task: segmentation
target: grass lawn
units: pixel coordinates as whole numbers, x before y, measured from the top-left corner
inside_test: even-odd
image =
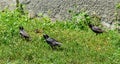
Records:
[[[46,17],[31,19],[28,18],[27,15],[22,15],[18,12],[16,10],[14,11],[10,11],[0,12],[0,55],[0,64],[120,64],[120,34],[116,31],[107,31],[107,32],[96,36],[96,34],[89,29],[87,25],[84,25],[80,23],[76,24],[74,20],[70,21],[62,22],[51,22],[50,18]],[[58,49],[59,50],[52,50],[48,44],[45,41],[43,37],[43,31],[44,29],[44,33],[48,34],[50,37],[54,38],[60,42],[62,43],[62,50]],[[27,41],[20,37],[19,30],[19,26],[23,26],[25,29],[29,34],[31,38],[31,41]],[[34,29],[38,29],[42,32],[37,34],[36,34]],[[85,20],[80,20],[83,21]],[[86,29],[81,29],[84,28]]]

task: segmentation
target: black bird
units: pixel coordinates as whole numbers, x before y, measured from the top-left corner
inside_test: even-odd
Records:
[[[61,43],[52,38],[51,38],[46,34],[43,35],[43,36],[46,41],[51,47],[53,50],[56,46],[60,47],[61,45]]]
[[[98,27],[91,24],[88,24],[92,31],[96,33],[96,35],[104,32],[103,30]]]
[[[30,38],[26,31],[24,30],[23,26],[20,26],[19,29],[20,31],[19,32],[21,36],[27,40],[31,40],[28,38]]]

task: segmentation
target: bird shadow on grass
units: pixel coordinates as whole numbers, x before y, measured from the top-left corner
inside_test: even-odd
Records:
[[[62,47],[51,48],[50,46],[49,49],[51,49],[53,51],[62,51],[66,49]]]
[[[55,48],[57,49],[52,49],[52,51],[62,51],[64,49],[60,48]]]

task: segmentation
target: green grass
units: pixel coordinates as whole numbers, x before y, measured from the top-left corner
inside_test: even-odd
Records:
[[[16,10],[14,11],[10,11],[0,12],[0,55],[0,64],[120,64],[120,36],[118,32],[116,31],[107,31],[107,32],[96,36],[96,34],[91,31],[86,24],[82,23],[85,21],[84,18],[78,20],[81,22],[75,22],[77,17],[74,18],[74,20],[65,22],[51,22],[51,20],[47,17],[38,18],[32,19],[28,19],[27,15],[22,15],[18,12]],[[63,50],[52,50],[48,44],[47,44],[43,38],[43,34],[42,32],[37,34],[35,33],[34,29],[39,29],[41,32],[44,28],[44,32],[62,43],[63,44],[62,47]],[[19,32],[19,28],[17,27],[22,26],[20,25],[24,26],[25,30],[28,32],[31,37],[32,41],[26,41],[20,37]]]

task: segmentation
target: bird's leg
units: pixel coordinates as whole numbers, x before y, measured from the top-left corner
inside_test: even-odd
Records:
[[[20,35],[20,39],[21,38],[24,40],[25,39],[24,36]]]
[[[96,37],[98,34],[99,33],[96,33]]]
[[[30,41],[29,37],[25,37],[25,40]]]
[[[58,47],[61,47],[59,44]]]
[[[52,48],[53,50],[58,49],[54,46],[52,46]]]
[[[54,46],[51,46],[52,49],[54,49]]]

